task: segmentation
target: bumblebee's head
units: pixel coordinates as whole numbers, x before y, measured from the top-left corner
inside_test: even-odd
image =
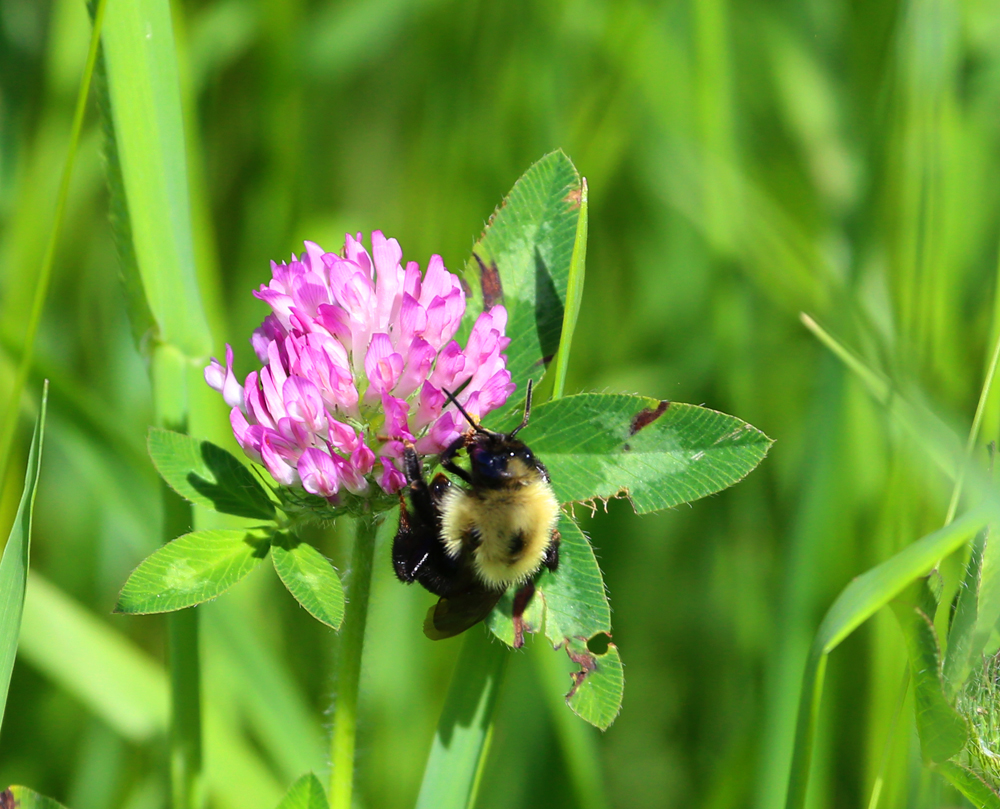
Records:
[[[537,464],[529,448],[520,441],[503,434],[477,434],[468,449],[470,468],[474,484],[489,487],[499,487],[516,483],[531,475],[532,471],[537,469]]]

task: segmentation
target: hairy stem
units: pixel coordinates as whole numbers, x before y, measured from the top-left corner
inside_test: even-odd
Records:
[[[377,524],[374,516],[366,515],[357,519],[355,541],[345,589],[346,605],[344,620],[340,632],[334,678],[334,722],[331,746],[330,809],[351,809],[359,684],[364,636],[367,618]]]

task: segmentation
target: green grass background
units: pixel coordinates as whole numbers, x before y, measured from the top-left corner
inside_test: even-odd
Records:
[[[199,275],[217,355],[233,342],[241,375],[253,368],[247,338],[266,310],[249,292],[270,277],[268,264],[313,239],[333,250],[346,231],[382,229],[423,265],[433,251],[458,270],[499,199],[529,164],[552,148],[563,147],[590,182],[589,270],[566,390],[624,391],[707,405],[745,418],[777,441],[763,465],[737,488],[688,507],[639,519],[621,502],[584,521],[605,571],[627,678],[623,714],[606,734],[583,728],[595,752],[588,792],[571,776],[559,696],[533,661],[542,644],[512,656],[479,807],[782,807],[802,668],[821,615],[849,580],[943,523],[951,487],[913,435],[902,430],[798,321],[806,310],[900,385],[912,385],[961,436],[968,430],[996,329],[1000,159],[1000,6],[987,0],[884,2],[721,0],[562,0],[558,2],[188,0],[174,5],[188,125],[190,178]],[[110,227],[97,115],[91,110],[78,159],[13,465],[0,507],[1,536],[14,517],[41,377],[53,380],[33,547],[34,579],[0,744],[0,784],[25,783],[78,809],[161,807],[166,796],[162,619],[109,615],[128,572],[160,542],[159,490],[143,445],[152,410],[147,369],[132,340]],[[324,764],[332,641],[264,569],[203,612],[208,772],[215,806],[270,809],[295,776]],[[90,27],[80,0],[0,0],[0,402],[12,382],[53,211]],[[831,656],[810,791],[813,807],[867,806],[876,774],[885,773],[881,807],[955,807],[961,800],[921,767],[909,701],[896,728],[906,654],[895,619],[884,610]],[[428,642],[418,628],[431,596],[393,580],[387,532],[378,550],[361,698],[357,801],[362,808],[412,806],[459,644]],[[221,400],[205,390],[191,431],[222,442],[228,424]],[[349,544],[334,532],[315,540],[343,568]],[[1000,438],[1000,397],[986,411],[983,440]],[[943,569],[956,581],[958,559]]]

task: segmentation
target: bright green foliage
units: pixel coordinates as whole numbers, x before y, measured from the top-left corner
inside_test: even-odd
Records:
[[[0,730],[2,727],[10,679],[17,651],[26,589],[30,551],[33,509],[40,468],[48,389],[47,384],[43,390],[39,414],[36,423],[28,458],[24,485],[17,511],[0,563]]]
[[[285,586],[296,599],[314,618],[334,629],[339,629],[344,613],[344,595],[341,580],[329,561],[312,546],[302,542],[287,534],[281,534],[272,539],[271,554],[274,567]]]
[[[122,590],[114,612],[133,614],[168,612],[196,605],[215,598],[238,582],[259,564],[268,551],[268,539],[259,531],[214,529],[188,533],[170,542],[145,559],[131,575]]]
[[[917,726],[923,757],[928,763],[939,763],[950,759],[961,751],[968,738],[968,730],[962,716],[957,712],[946,694],[939,647],[933,621],[939,605],[928,578],[921,578],[910,585],[892,604],[906,640],[910,658]]]
[[[172,488],[191,502],[210,508],[222,513],[259,519],[273,519],[275,514],[274,504],[256,477],[237,459],[227,451],[207,441],[199,440],[183,434],[159,428],[151,428],[148,437],[149,453],[157,470]]]
[[[276,809],[327,809],[328,805],[325,792],[322,785],[316,776],[312,773],[303,776],[293,784],[286,795]]]
[[[129,233],[118,241],[130,241],[136,264],[126,261],[123,270],[132,277],[125,284],[132,294],[130,312],[136,323],[144,323],[151,311],[158,332],[157,337],[193,359],[208,355],[212,343],[197,286],[179,80],[169,5],[159,0],[138,0],[134,2],[114,2],[108,12],[102,37],[116,161],[120,169],[122,198],[116,202],[127,206],[127,214],[117,220],[128,223]]]
[[[523,391],[529,379],[539,380],[559,348],[570,271],[581,213],[582,181],[573,164],[563,152],[556,151],[540,159],[522,175],[493,215],[485,232],[473,248],[473,255],[465,265],[464,276],[472,293],[468,305],[468,318],[462,330],[467,333],[479,311],[486,305],[503,304],[508,311],[507,336],[515,337],[507,351],[507,366],[519,391]],[[516,400],[508,402],[505,411],[515,408]]]
[[[39,794],[23,786],[11,786],[9,789],[10,796],[14,802],[13,805],[17,809],[66,809],[62,804],[48,797]],[[7,804],[2,804],[6,807]]]
[[[663,402],[639,396],[600,394],[578,394],[540,405],[533,411],[531,423],[520,435],[549,469],[556,494],[561,502],[577,502],[621,496],[628,497],[639,514],[690,502],[723,489],[742,479],[763,459],[772,441],[762,433],[739,419],[696,406]]]

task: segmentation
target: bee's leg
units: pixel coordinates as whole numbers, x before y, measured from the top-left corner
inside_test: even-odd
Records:
[[[554,529],[552,533],[552,538],[543,558],[543,565],[549,570],[553,572],[557,570],[559,562],[559,548],[561,537],[558,530]]]
[[[514,648],[521,648],[524,643],[524,634],[526,627],[523,618],[523,614],[535,592],[535,585],[533,579],[520,588],[516,593],[513,600],[512,611],[512,618],[514,630],[514,640],[513,644]]]
[[[439,456],[441,464],[446,470],[454,474],[470,485],[472,484],[471,477],[468,472],[456,465],[453,460],[458,451],[465,445],[466,439],[464,435],[455,439]]]

